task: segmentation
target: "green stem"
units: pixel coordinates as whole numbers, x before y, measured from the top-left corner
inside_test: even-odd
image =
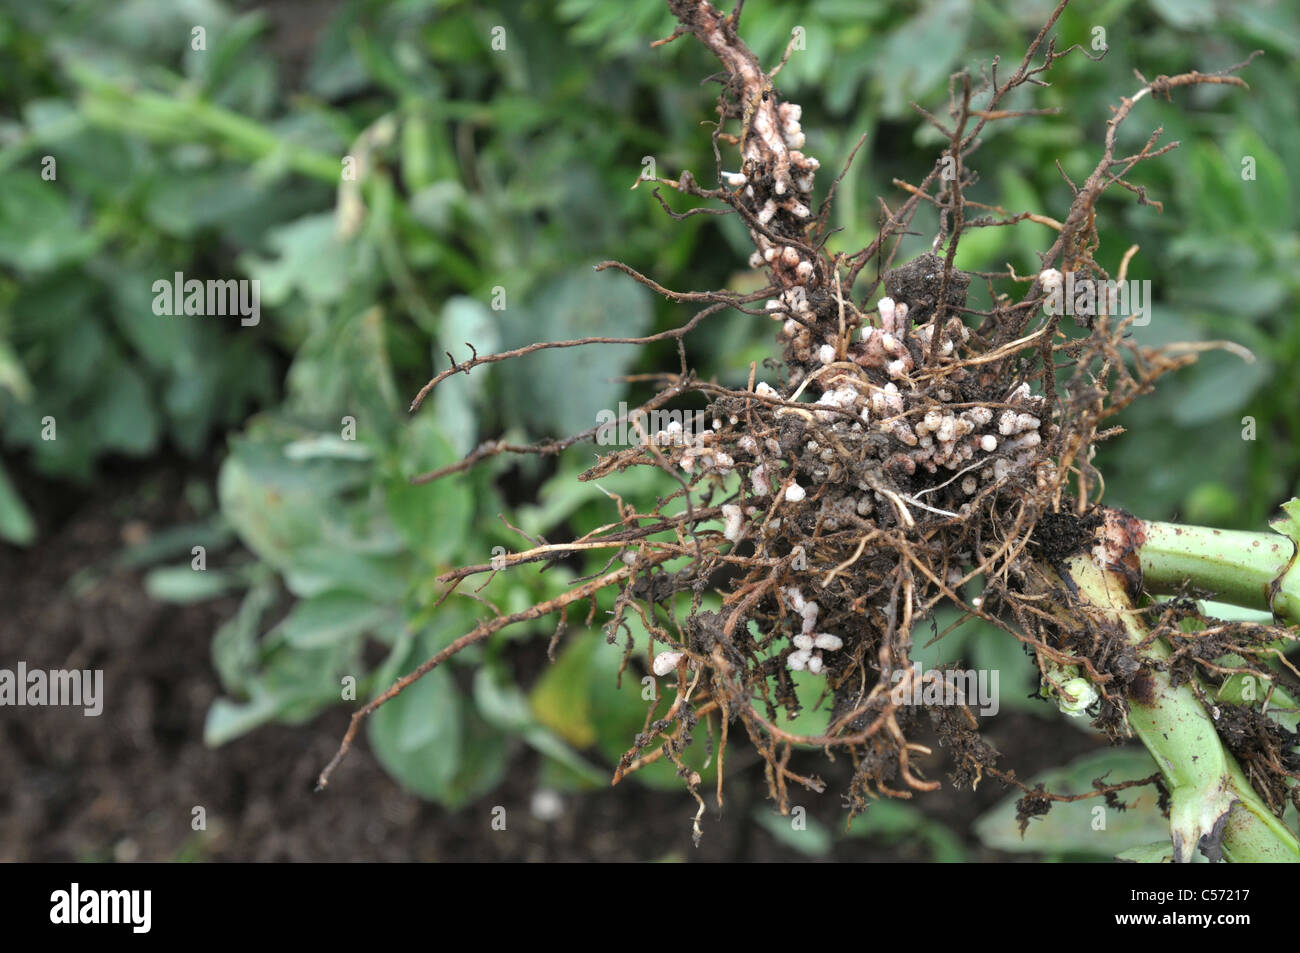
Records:
[[[1155,758],[1170,794],[1170,826],[1176,861],[1190,861],[1197,848],[1217,841],[1228,861],[1300,861],[1300,840],[1271,812],[1224,744],[1204,703],[1205,689],[1196,679],[1176,685],[1162,662],[1171,656],[1170,646],[1150,632],[1135,600],[1147,582],[1135,570],[1152,562],[1152,554],[1175,553],[1189,560],[1197,555],[1195,547],[1181,545],[1188,528],[1146,524],[1120,511],[1109,510],[1097,536],[1097,546],[1066,559],[1062,567],[1074,595],[1065,618],[1087,617],[1094,637],[1122,638],[1135,649],[1142,668],[1127,684],[1128,724]],[[1248,572],[1257,571],[1247,560],[1226,558],[1217,563],[1222,588],[1235,593],[1248,593]],[[1281,582],[1291,565],[1291,551],[1285,551],[1283,569],[1269,578]],[[1200,539],[1222,540],[1230,534],[1205,530]],[[1262,539],[1259,547],[1247,542],[1247,550],[1269,549]],[[1224,546],[1218,555],[1235,554],[1236,550]],[[1153,547],[1146,557],[1141,552],[1144,546]]]
[[[1300,861],[1300,841],[1265,805],[1219,737],[1211,715],[1205,710],[1191,682],[1175,686],[1167,673],[1149,664],[1141,675],[1141,688],[1129,696],[1129,724],[1150,751],[1166,781],[1171,795],[1170,821],[1176,860],[1189,861],[1203,838],[1220,830],[1224,857],[1232,861]],[[1153,638],[1137,611],[1119,567],[1124,563],[1123,542],[1110,535],[1110,525],[1101,532],[1112,563],[1106,568],[1099,567],[1090,552],[1067,559],[1065,567],[1085,611],[1124,636],[1143,658],[1155,663],[1168,657],[1171,649],[1162,640]]]
[[[1145,538],[1138,551],[1145,586],[1153,593],[1172,594],[1188,583],[1199,589],[1211,590],[1219,600],[1256,609],[1268,610],[1291,623],[1300,623],[1300,573],[1292,565],[1295,546],[1286,536],[1275,533],[1258,533],[1143,521],[1142,530]]]

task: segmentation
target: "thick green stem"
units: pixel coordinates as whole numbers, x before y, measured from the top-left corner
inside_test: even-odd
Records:
[[[1143,521],[1141,525],[1144,539],[1138,550],[1144,583],[1151,593],[1171,594],[1190,582],[1196,588],[1212,591],[1222,601],[1257,609],[1268,610],[1292,623],[1300,623],[1300,573],[1292,564],[1295,546],[1286,536],[1275,533],[1258,533]]]
[[[1300,862],[1300,840],[1266,807],[1218,736],[1212,716],[1203,705],[1192,682],[1174,686],[1168,674],[1153,665],[1146,665],[1129,689],[1129,724],[1154,757],[1172,794],[1170,817],[1175,859],[1188,862],[1199,845],[1221,841],[1224,858],[1234,861]],[[1123,636],[1138,650],[1140,659],[1157,663],[1171,654],[1168,645],[1152,636],[1137,611],[1131,592],[1132,545],[1136,540],[1135,526],[1109,519],[1101,535],[1105,566],[1090,552],[1067,559],[1065,569],[1078,594],[1079,609]]]
[[[1300,560],[1294,560],[1294,502],[1283,508],[1288,515],[1274,524],[1279,533],[1257,533],[1145,521],[1141,523],[1143,540],[1138,550],[1144,586],[1153,593],[1170,594],[1189,584],[1199,589],[1210,590],[1229,603],[1271,613],[1292,624],[1300,624]],[[1300,716],[1285,709],[1296,709],[1297,701],[1292,694],[1272,680],[1262,686],[1254,684],[1254,676],[1235,674],[1225,679],[1217,696],[1234,704],[1254,704],[1267,689],[1273,718],[1290,730],[1296,730]],[[1243,658],[1231,654],[1217,661],[1228,668],[1247,665]],[[1296,644],[1292,640],[1280,640],[1272,645],[1281,652]],[[1216,616],[1225,618],[1232,614],[1228,605],[1213,609]],[[1275,660],[1271,667],[1281,668]]]

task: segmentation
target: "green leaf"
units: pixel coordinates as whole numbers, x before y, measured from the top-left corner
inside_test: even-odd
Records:
[[[457,809],[484,796],[499,785],[505,776],[509,762],[510,747],[506,735],[491,726],[471,709],[467,708],[460,766],[448,787],[439,800],[450,809]]]
[[[574,632],[554,663],[541,675],[530,696],[530,705],[539,722],[578,750],[597,748],[612,765],[633,745],[635,736],[643,730],[649,701],[642,697],[647,684],[637,667],[631,666],[619,676],[624,649],[618,644],[608,644],[600,632]],[[631,777],[654,788],[680,789],[682,782],[676,775],[677,769],[666,757],[635,772]],[[705,768],[706,754],[702,742],[689,747],[683,760],[699,772],[706,785],[716,768],[716,759]],[[662,717],[672,702],[671,678],[659,679],[660,700],[655,710]],[[649,637],[629,618],[638,645],[645,645]],[[701,726],[697,738],[706,732]],[[644,754],[658,746],[653,744]]]
[[[20,360],[6,340],[0,339],[0,389],[7,390],[19,401],[26,402],[32,397],[32,385]]]
[[[36,532],[35,524],[28,509],[10,481],[3,467],[0,465],[0,538],[14,544],[26,546],[34,540]]]
[[[468,454],[478,443],[480,409],[491,370],[487,365],[465,374],[456,374],[441,383],[435,393],[434,413],[458,454]],[[470,358],[467,345],[472,345],[480,356],[500,349],[499,329],[492,313],[482,302],[463,296],[455,296],[444,305],[437,341],[437,348],[463,360]],[[445,359],[439,352],[434,357],[436,363]]]
[[[1054,236],[1050,227],[1026,220],[1008,229],[988,229],[993,232],[1008,231],[1012,233],[1016,255],[1015,264],[1018,271],[1031,273],[1041,267],[1036,252],[1051,245]],[[1011,215],[1042,209],[1044,205],[1030,180],[1010,166],[1003,166],[998,173],[1000,203]]]
[[[66,263],[81,260],[92,252],[96,244],[95,234],[81,223],[73,211],[61,180],[44,181],[35,173],[7,170],[0,178],[0,262],[20,269],[34,271],[50,270]]]
[[[588,636],[574,639],[564,646],[556,659],[543,673],[532,690],[529,701],[536,720],[569,744],[580,750],[592,747],[596,742],[598,734],[590,685],[593,663],[594,639]]]
[[[1185,374],[1185,385],[1172,409],[1172,420],[1182,426],[1194,426],[1239,410],[1268,379],[1269,369],[1262,360],[1248,363],[1235,355],[1218,351],[1212,351],[1203,355]]]
[[[791,811],[803,811],[802,817],[785,817],[770,809],[759,807],[752,813],[753,819],[780,843],[810,857],[823,857],[830,853],[833,839],[828,828],[819,821],[806,815],[806,808],[794,807]],[[801,825],[797,830],[795,823]]]
[[[102,449],[112,449],[134,454],[143,454],[153,449],[159,438],[160,422],[144,379],[133,367],[122,361],[106,377],[102,391],[87,419],[87,423]]]
[[[222,512],[245,544],[267,563],[286,574],[286,582],[298,594],[315,594],[329,587],[362,588],[328,574],[352,572],[351,563],[388,556],[400,549],[400,542],[381,511],[368,497],[346,496],[369,483],[375,469],[370,464],[336,457],[316,457],[295,461],[286,458],[284,435],[275,427],[266,422],[250,429],[250,436],[236,439],[217,479]]]
[[[1245,30],[1249,43],[1265,45],[1283,50],[1292,57],[1300,57],[1300,24],[1295,10],[1282,5],[1267,3],[1244,3],[1227,6],[1224,11],[1227,16],[1235,18]]]
[[[264,589],[255,588],[242,606],[234,630],[222,630],[223,643],[214,647],[214,657],[227,688],[247,697],[244,702],[220,698],[209,711],[205,737],[207,744],[219,745],[265,722],[276,719],[293,724],[311,719],[323,707],[341,701],[340,675],[358,672],[359,654],[357,645],[332,645],[319,649],[293,649],[277,639],[256,644],[256,633],[261,615],[274,600],[274,588],[267,582]]]
[[[593,344],[586,346],[546,350],[520,358],[513,372],[501,380],[506,394],[506,424],[525,422],[538,431],[566,435],[594,427],[599,410],[615,408],[626,387],[615,378],[626,373],[641,352],[636,345]],[[523,303],[515,302],[502,313],[503,347],[518,347],[540,341],[574,340],[589,337],[633,337],[645,334],[652,320],[650,297],[645,289],[626,276],[610,273],[597,273],[584,266],[539,289]]]
[[[242,584],[243,578],[241,573],[215,569],[197,570],[188,565],[156,568],[145,576],[145,590],[151,598],[162,601],[185,604],[208,600]]]
[[[204,727],[204,744],[210,747],[218,747],[273,719],[279,710],[276,699],[268,695],[262,695],[252,702],[240,703],[224,698],[217,698],[208,710]]]
[[[1288,621],[1295,621],[1300,612],[1297,608],[1297,604],[1300,600],[1300,557],[1288,563],[1272,584],[1273,595],[1271,590],[1269,599],[1272,610]],[[1288,537],[1295,546],[1295,553],[1300,554],[1300,499],[1293,498],[1282,505],[1283,515],[1270,521],[1270,526],[1276,531]]]
[[[1284,514],[1271,520],[1269,524],[1275,531],[1288,537],[1300,548],[1300,498],[1293,498],[1280,506]]]
[[[492,726],[508,733],[520,735],[532,747],[540,753],[555,760],[590,785],[602,786],[608,783],[609,773],[589,763],[553,732],[538,723],[523,692],[493,665],[484,665],[475,674],[474,697],[478,710]]]
[[[1173,843],[1167,839],[1127,849],[1115,855],[1115,859],[1122,862],[1141,863],[1173,863]]]
[[[1194,487],[1185,498],[1182,519],[1191,524],[1214,526],[1230,525],[1243,508],[1240,496],[1221,480],[1207,480]]]
[[[803,736],[817,736],[825,733],[830,721],[831,698],[828,693],[819,701],[827,686],[826,677],[797,671],[790,674],[796,686],[798,696],[803,702],[803,707],[792,719],[782,710],[778,719],[778,727],[793,734]],[[756,711],[767,715],[761,700],[755,699],[753,706]],[[768,682],[775,693],[776,680],[773,676]]]
[[[284,620],[271,633],[282,638],[291,646],[302,649],[320,648],[354,638],[381,625],[394,615],[392,607],[376,604],[366,595],[344,590],[331,590],[298,602]]]
[[[321,459],[338,459],[360,461],[368,461],[374,457],[374,448],[355,440],[347,440],[333,434],[319,434],[293,441],[285,445],[284,450],[285,457],[289,460],[294,461]]]
[[[846,835],[878,839],[890,843],[905,842],[910,845],[918,840],[925,843],[934,862],[947,863],[960,863],[966,861],[966,851],[960,838],[944,824],[928,817],[917,806],[893,800],[880,799],[872,802],[865,813],[854,819]]]
[[[365,594],[375,603],[394,605],[400,601],[410,585],[410,558],[405,554],[390,555],[348,551],[340,547],[325,548],[304,548],[294,552],[291,566],[285,569],[285,583],[292,592],[301,597],[315,596],[330,589],[343,588]]]
[[[456,207],[465,200],[466,192],[460,182],[452,180],[441,180],[430,184],[416,192],[410,199],[409,210],[414,220],[438,234],[444,234],[451,228]]]
[[[971,666],[977,670],[998,674],[996,698],[1000,711],[1013,710],[1050,714],[1050,708],[1028,697],[1038,685],[1039,673],[1036,665],[1025,654],[1022,643],[1009,634],[993,625],[977,619],[970,619],[961,627],[972,629],[970,644]]]
[[[254,674],[258,660],[258,637],[261,630],[261,619],[275,602],[277,588],[268,581],[263,581],[248,591],[235,615],[222,624],[213,637],[211,652],[213,663],[225,691],[232,693],[243,693]]]
[[[1018,794],[1010,795],[977,821],[974,829],[985,846],[1009,852],[1036,852],[1051,856],[1084,855],[1107,859],[1136,843],[1146,843],[1168,836],[1169,824],[1157,807],[1157,793],[1151,785],[1121,792],[1119,798],[1129,806],[1123,813],[1107,809],[1100,797],[1065,803],[1054,803],[1048,814],[1031,819],[1022,838],[1016,819]],[[1104,776],[1107,784],[1148,777],[1156,771],[1151,755],[1141,747],[1102,751],[1079,758],[1068,766],[1047,771],[1029,782],[1031,788],[1042,782],[1051,793],[1076,794],[1092,791],[1092,780]]]
[[[493,788],[503,778],[508,754],[505,736],[468,707],[458,693],[448,667],[436,668],[378,709],[369,719],[369,737],[377,758],[400,783],[420,795],[454,809]],[[420,650],[408,653],[398,669],[408,672],[434,650],[431,637],[417,641]]]
[[[433,417],[426,414],[415,419],[400,436],[400,444],[393,456],[393,468],[386,481],[385,500],[387,511],[397,532],[412,550],[432,565],[439,565],[462,552],[475,509],[471,481],[473,476],[453,475],[433,484],[411,485],[410,477],[448,465],[461,459],[444,436]],[[486,561],[488,553],[482,553],[480,561]]]
[[[189,175],[161,175],[149,191],[145,211],[150,221],[166,234],[190,238],[203,228],[242,218],[266,200],[265,190],[260,188],[246,169],[221,168],[205,170],[191,170]]]
[[[1245,204],[1250,213],[1248,221],[1250,229],[1261,228],[1287,233],[1294,214],[1290,182],[1285,164],[1275,151],[1249,126],[1243,125],[1234,131],[1224,146],[1225,162],[1236,164],[1235,186],[1244,193]],[[1245,169],[1241,162],[1248,157],[1253,161],[1254,179],[1242,179],[1241,172]],[[1233,282],[1233,286],[1239,286],[1241,282]]]
[[[971,4],[965,0],[933,0],[923,6],[920,12],[899,29],[892,31],[872,65],[878,82],[883,86],[884,96],[882,108],[886,115],[897,116],[905,112],[910,101],[921,99],[933,88],[944,80],[958,61],[965,46],[971,19]]]
[[[304,598],[315,596],[331,589],[341,588],[367,595],[374,603],[396,605],[406,593],[410,584],[410,560],[405,554],[397,555],[371,554],[347,551],[339,548],[308,549],[294,552],[292,565],[284,570],[285,585],[295,594]]]
[[[1214,22],[1216,15],[1213,0],[1152,0],[1152,5],[1160,17],[1173,27],[1188,29],[1203,27]]]
[[[335,216],[329,211],[305,217],[271,231],[266,240],[277,256],[269,259],[254,255],[248,255],[243,265],[248,275],[261,281],[262,302],[268,306],[284,303],[295,290],[309,301],[316,303],[330,303],[338,300],[347,287],[352,270],[353,255],[348,243],[336,238]]]

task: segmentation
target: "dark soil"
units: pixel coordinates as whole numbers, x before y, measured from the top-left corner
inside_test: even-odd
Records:
[[[534,752],[520,745],[504,784],[482,801],[452,814],[406,793],[384,774],[361,740],[323,794],[313,794],[313,781],[335,750],[349,718],[345,708],[334,709],[301,726],[267,726],[217,750],[201,741],[206,709],[221,690],[208,656],[211,634],[236,608],[233,596],[194,606],[159,604],[145,594],[142,573],[112,569],[112,561],[129,543],[195,517],[182,500],[186,474],[175,463],[122,466],[90,487],[41,484],[20,476],[20,490],[33,503],[42,533],[30,550],[0,545],[0,667],[103,669],[105,706],[99,718],[60,708],[0,708],[0,861],[134,860],[305,861],[442,861],[801,860],[807,857],[775,839],[752,818],[765,807],[765,784],[757,758],[732,751],[725,812],[705,815],[702,846],[692,849],[689,826],[696,806],[685,792],[654,791],[630,782],[592,794],[564,794],[557,818],[543,822],[530,811],[541,766]],[[987,739],[1004,754],[999,764],[1025,777],[1094,748],[1096,743],[1069,727],[1009,712],[996,721]],[[973,820],[1006,794],[998,784],[987,780],[974,795],[945,787],[912,802],[958,834],[973,860],[1025,860],[987,850],[969,834]],[[846,817],[840,794],[848,788],[848,768],[809,752],[791,767],[824,777],[828,793],[800,798],[810,815],[838,830]],[[867,861],[928,860],[924,845],[855,838],[836,840],[830,859]],[[543,639],[521,648],[516,664],[544,665]],[[492,830],[492,807],[507,807],[507,831]],[[190,827],[195,806],[206,809],[206,831]],[[214,564],[239,556],[228,552],[210,557]],[[187,475],[210,482],[211,471]]]

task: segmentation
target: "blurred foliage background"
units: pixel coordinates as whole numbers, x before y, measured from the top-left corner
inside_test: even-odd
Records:
[[[677,368],[674,347],[561,349],[451,378],[415,416],[405,412],[412,395],[447,358],[590,334],[637,335],[680,325],[689,313],[594,263],[616,257],[674,289],[746,287],[747,236],[732,217],[669,221],[647,187],[629,189],[651,157],[660,175],[710,177],[715,62],[689,40],[650,50],[673,26],[660,0],[468,3],[448,0],[234,3],[211,0],[5,3],[0,12],[0,536],[12,546],[39,546],[41,522],[8,474],[24,472],[77,494],[108,460],[175,455],[214,462],[215,480],[193,490],[201,521],[156,535],[131,553],[154,599],[179,603],[239,592],[241,607],[213,636],[211,660],[226,694],[209,712],[206,741],[217,746],[270,720],[304,721],[341,698],[347,675],[362,701],[470,627],[485,608],[465,598],[435,609],[439,573],[522,545],[498,513],[526,532],[564,540],[609,520],[613,505],[597,487],[573,479],[593,458],[589,444],[555,458],[498,459],[427,487],[408,478],[458,459],[487,437],[529,441],[590,428],[598,411],[648,394],[619,376]],[[1150,517],[1256,529],[1300,485],[1297,182],[1300,171],[1300,16],[1287,2],[1113,1],[1066,9],[1058,45],[1105,43],[1101,63],[1073,53],[1011,107],[1060,107],[1060,115],[992,124],[972,163],[982,175],[972,199],[1062,217],[1071,197],[1056,165],[1078,181],[1095,165],[1110,108],[1145,75],[1221,69],[1263,49],[1245,73],[1250,91],[1204,86],[1141,104],[1123,129],[1120,149],[1136,150],[1156,125],[1181,147],[1137,172],[1162,213],[1115,189],[1098,206],[1102,262],[1113,270],[1130,244],[1140,245],[1129,276],[1153,282],[1152,322],[1134,333],[1144,342],[1231,339],[1253,350],[1255,363],[1212,352],[1122,415],[1127,432],[1098,451],[1109,501]],[[783,96],[803,104],[808,153],[822,159],[819,199],[860,134],[868,140],[839,192],[832,249],[857,250],[873,238],[881,197],[900,204],[892,178],[920,179],[944,145],[909,106],[944,109],[948,74],[1001,57],[1005,76],[1053,6],[1042,0],[748,2],[740,32],[766,63],[775,63],[795,25],[807,36],[778,81]],[[550,636],[548,625],[510,632],[432,674],[369,721],[369,742],[389,771],[414,792],[453,808],[495,788],[521,743],[542,752],[548,785],[597,787],[645,719],[638,678],[615,679],[621,652],[575,620],[555,665],[521,673],[502,646]],[[251,328],[232,317],[158,317],[151,310],[154,280],[187,277],[259,279],[263,317]],[[771,352],[771,329],[742,314],[712,317],[687,343],[694,368],[735,385]],[[1029,222],[972,233],[961,245],[960,267],[1034,272],[1051,230]],[[1002,670],[1005,707],[1022,707],[1032,679],[1018,651],[965,628],[932,653]],[[501,572],[481,594],[508,612],[555,594],[598,563]],[[906,804],[887,804],[855,833],[920,831],[939,859],[961,859],[961,845]],[[662,490],[657,474],[627,474],[602,485],[624,496]],[[923,211],[899,261],[927,247],[935,219]],[[989,834],[1004,850],[1045,848],[1007,838],[1005,823]],[[675,787],[671,769],[658,764],[640,780]],[[207,547],[207,570],[193,571],[193,546]]]

